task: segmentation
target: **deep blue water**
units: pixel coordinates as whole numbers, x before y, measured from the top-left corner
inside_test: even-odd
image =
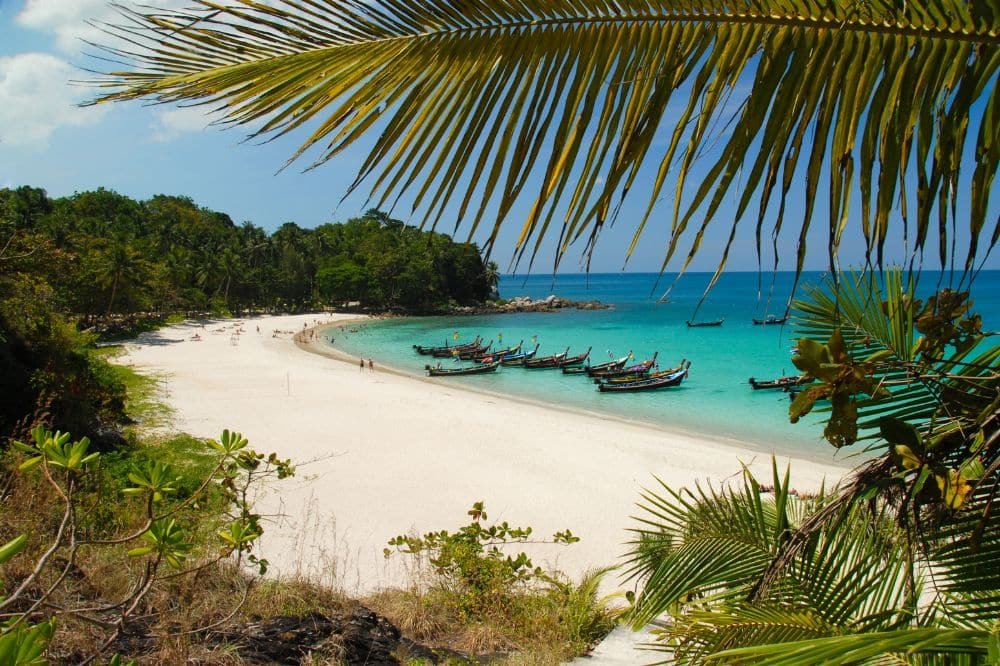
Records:
[[[697,272],[683,276],[665,304],[656,301],[674,277],[665,275],[656,289],[657,274],[617,274],[504,276],[499,287],[504,298],[526,295],[539,299],[553,293],[574,300],[596,300],[615,305],[612,310],[475,316],[389,319],[363,325],[356,333],[332,331],[337,349],[419,375],[429,358],[415,354],[410,346],[453,344],[456,330],[462,343],[481,335],[487,340],[501,338],[503,346],[537,338],[540,356],[560,352],[569,346],[571,355],[592,347],[593,364],[632,351],[638,361],[659,352],[660,367],[672,367],[684,357],[692,362],[689,379],[679,388],[643,393],[601,394],[585,376],[567,376],[558,371],[529,371],[514,367],[501,369],[497,374],[441,379],[495,392],[740,441],[764,451],[773,450],[821,459],[830,457],[831,447],[821,439],[820,416],[808,416],[794,426],[787,421],[788,395],[779,392],[750,390],[748,377],[771,378],[795,371],[790,359],[795,334],[790,326],[753,326],[751,319],[767,313],[782,314],[792,286],[792,274],[780,273],[774,277],[773,297],[767,307],[772,275],[764,274],[759,294],[757,273],[724,273],[697,314],[698,321],[726,317],[724,326],[716,328],[690,328],[684,323],[692,317],[711,275]],[[985,329],[1000,329],[1000,271],[981,273],[974,286],[975,309],[983,315]],[[927,276],[920,296],[934,290],[937,276]],[[818,281],[821,273],[806,273],[803,282]]]

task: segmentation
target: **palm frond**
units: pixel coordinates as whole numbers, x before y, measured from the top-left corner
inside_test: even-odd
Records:
[[[858,427],[866,439],[877,439],[882,418],[891,417],[941,431],[951,426],[962,427],[974,422],[982,410],[995,403],[1000,395],[1000,344],[991,344],[981,335],[974,337],[966,349],[948,349],[946,354],[934,359],[920,358],[920,334],[916,327],[916,284],[899,269],[890,269],[881,276],[850,273],[835,282],[828,278],[818,285],[805,285],[803,297],[794,302],[793,325],[797,334],[807,338],[825,340],[838,331],[853,358],[860,362],[876,356],[881,359],[875,374],[879,386],[886,390],[883,396],[859,396],[857,400]]]
[[[643,626],[684,600],[693,598],[738,599],[744,596],[755,579],[766,567],[789,525],[788,515],[801,512],[787,507],[823,500],[803,500],[788,495],[788,472],[782,479],[773,463],[774,498],[765,497],[757,480],[745,469],[742,487],[733,486],[717,490],[696,486],[695,491],[676,491],[660,481],[658,490],[643,490],[642,514],[634,519],[640,524],[631,531],[636,535],[626,556],[626,575],[643,580],[643,591],[635,598],[631,619],[636,626]]]
[[[663,629],[654,631],[663,647],[668,647],[673,653],[673,663],[684,664],[703,664],[707,655],[716,654],[734,645],[763,645],[813,639],[836,633],[837,629],[807,609],[793,606],[770,605],[752,606],[739,604],[715,610],[693,610],[675,619],[674,623]]]
[[[255,137],[272,139],[294,132],[304,135],[292,161],[310,153],[310,166],[322,165],[370,134],[378,135],[351,189],[369,185],[374,206],[407,200],[425,225],[451,218],[471,236],[484,224],[490,226],[487,250],[522,204],[529,211],[522,223],[517,256],[534,255],[558,226],[558,257],[577,240],[589,251],[646,169],[653,172],[629,253],[636,247],[661,198],[672,189],[674,203],[658,233],[666,247],[664,265],[683,252],[685,269],[711,225],[718,224],[728,192],[739,198],[719,267],[726,263],[737,225],[755,224],[758,254],[768,226],[773,237],[794,223],[799,239],[796,267],[802,269],[807,232],[819,212],[816,195],[825,185],[831,194],[825,211],[832,267],[857,193],[869,255],[879,262],[896,213],[914,233],[913,252],[937,245],[940,262],[947,264],[958,208],[968,207],[969,242],[964,267],[972,268],[986,229],[992,185],[999,161],[997,71],[1000,66],[1000,10],[995,1],[932,0],[858,3],[846,0],[605,2],[601,0],[440,0],[425,3],[407,0],[228,0],[194,0],[195,10],[136,12],[121,8],[122,21],[106,30],[126,46],[106,49],[131,65],[93,82],[104,89],[97,102],[134,99],[203,103],[218,110],[219,123],[247,126]],[[788,195],[799,181],[806,205],[789,224]],[[722,145],[693,185],[695,160],[717,140]],[[970,177],[962,175],[962,156],[974,149],[977,163]],[[998,241],[1000,225],[994,227],[986,252]],[[743,100],[743,81],[753,83]]]
[[[978,663],[989,653],[990,633],[986,631],[927,628],[909,628],[895,631],[864,633],[766,645],[733,648],[711,656],[709,661],[751,663],[757,666],[797,666],[801,664],[835,664],[858,663],[892,654],[907,656],[929,653],[951,657],[945,663],[961,663],[953,660],[971,657]]]

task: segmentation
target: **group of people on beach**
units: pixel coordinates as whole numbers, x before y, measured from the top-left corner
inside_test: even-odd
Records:
[[[369,372],[374,372],[374,366],[373,361],[370,357],[367,362]],[[359,365],[360,371],[364,372],[365,366],[365,359],[362,357],[360,360]]]

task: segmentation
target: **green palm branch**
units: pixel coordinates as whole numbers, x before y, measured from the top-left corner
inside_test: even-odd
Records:
[[[124,46],[105,49],[127,65],[93,82],[104,89],[96,102],[136,99],[205,104],[217,110],[218,123],[248,127],[252,136],[269,140],[295,133],[300,144],[290,160],[305,159],[310,168],[323,164],[370,135],[377,137],[350,190],[366,186],[373,206],[386,209],[407,195],[417,217],[433,227],[448,215],[471,236],[488,225],[488,251],[521,202],[530,210],[522,221],[516,257],[535,256],[543,239],[558,233],[557,263],[573,242],[583,242],[587,254],[633,188],[645,198],[628,253],[633,251],[664,197],[672,197],[657,234],[666,247],[663,265],[683,253],[686,268],[711,224],[728,225],[730,235],[718,265],[723,270],[739,225],[754,224],[758,257],[765,239],[788,230],[799,236],[796,269],[803,268],[807,232],[825,207],[831,267],[857,201],[869,258],[880,263],[891,226],[905,226],[915,255],[935,246],[942,264],[948,264],[960,209],[969,239],[963,264],[967,269],[1000,238],[1000,224],[990,218],[989,199],[1000,156],[997,70],[1000,65],[1000,5],[994,0],[847,1],[786,0],[607,2],[600,0],[504,0],[413,2],[409,0],[232,0],[226,4],[194,0],[195,10],[121,10],[121,23],[105,27]],[[736,214],[721,220],[728,193],[736,197]],[[787,206],[792,190],[805,198],[801,213]],[[698,157],[711,152],[705,172],[693,178]],[[963,173],[963,155],[975,152],[972,174]],[[823,207],[816,194],[825,188],[830,194]]]
[[[914,549],[911,530],[901,528],[895,509],[885,501],[841,507],[835,520],[825,520],[805,535],[806,547],[794,550],[785,565],[775,572],[767,559],[780,556],[792,533],[800,533],[808,519],[833,505],[837,494],[808,498],[789,496],[787,474],[783,482],[776,476],[773,492],[765,493],[749,474],[743,484],[717,493],[679,491],[663,486],[644,494],[643,509],[629,556],[640,585],[630,617],[636,625],[657,621],[657,648],[671,653],[670,663],[836,664],[849,663],[985,663],[1000,629],[996,614],[1000,597],[1000,520],[984,510],[992,487],[983,487],[961,512],[928,528]],[[720,544],[717,549],[691,547],[708,541]],[[775,579],[762,590],[759,582],[769,575]],[[729,530],[711,517],[727,517]]]
[[[921,582],[911,577],[910,563],[899,545],[902,538],[889,513],[881,509],[874,515],[865,507],[852,508],[810,535],[807,548],[800,549],[765,595],[752,599],[753,591],[786,541],[808,515],[829,503],[830,497],[803,498],[790,494],[788,474],[783,479],[775,473],[773,489],[766,493],[748,473],[743,484],[718,492],[681,492],[665,487],[644,493],[643,514],[629,556],[642,590],[635,596],[631,619],[640,626],[668,613],[670,617],[657,632],[660,641],[678,663],[702,663],[706,657],[733,647],[795,642],[848,634],[894,630],[914,623]]]
[[[1000,344],[991,343],[978,327],[981,322],[964,314],[954,317],[955,325],[962,325],[963,316],[971,328],[959,345],[927,353],[919,327],[932,325],[941,308],[933,309],[931,301],[917,301],[915,282],[898,269],[885,271],[882,277],[852,273],[835,281],[829,277],[817,285],[805,285],[803,297],[795,301],[792,322],[796,335],[815,340],[828,340],[836,331],[843,339],[850,357],[860,363],[873,357],[879,360],[870,370],[876,382],[885,392],[879,396],[857,396],[857,423],[863,439],[878,440],[882,419],[889,417],[921,425],[924,431],[944,431],[949,428],[972,429],[985,411],[994,410],[1000,395]],[[927,307],[916,308],[918,302]]]

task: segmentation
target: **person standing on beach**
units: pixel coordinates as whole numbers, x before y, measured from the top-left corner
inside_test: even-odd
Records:
[[[373,361],[370,357],[368,360],[368,365],[369,371],[373,373],[374,372],[374,368]]]
[[[365,363],[364,358],[361,358],[360,361],[360,371],[363,372],[365,367]]]

